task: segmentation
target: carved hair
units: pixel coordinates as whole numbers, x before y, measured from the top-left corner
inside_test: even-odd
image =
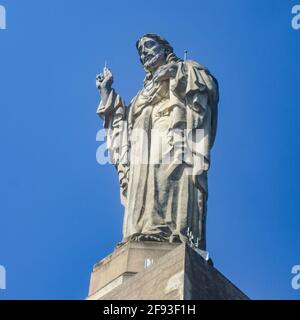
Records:
[[[156,34],[153,34],[149,33],[144,35],[136,42],[136,48],[139,49],[139,46],[142,39],[147,37],[157,42],[164,47],[166,56],[166,59],[167,63],[180,61],[182,60],[178,58],[174,52],[173,48],[167,40],[160,36]],[[145,68],[146,76],[144,83],[152,79],[152,74],[149,70]]]

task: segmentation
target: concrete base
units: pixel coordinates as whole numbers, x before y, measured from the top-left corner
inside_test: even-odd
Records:
[[[91,277],[88,300],[99,300],[106,294],[107,294],[115,288],[121,285],[130,278],[138,273],[143,271],[149,268],[156,263],[163,256],[177,247],[179,244],[152,242],[130,242],[116,249],[113,253],[102,260],[94,266]]]
[[[91,300],[248,300],[249,298],[236,287],[199,254],[187,244],[175,244],[151,242],[137,243],[132,242],[118,249],[112,254],[95,266],[91,278],[90,290],[88,299]]]

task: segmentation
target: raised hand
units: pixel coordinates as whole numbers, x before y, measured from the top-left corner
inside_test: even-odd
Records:
[[[101,97],[104,103],[106,101],[112,89],[113,79],[113,75],[110,69],[109,69],[105,67],[103,73],[98,74],[96,77],[96,86],[97,88],[100,92]]]

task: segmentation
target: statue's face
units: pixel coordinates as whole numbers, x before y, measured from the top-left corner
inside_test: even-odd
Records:
[[[154,71],[162,65],[166,64],[166,58],[165,49],[163,46],[153,39],[146,37],[144,37],[140,42],[138,49],[140,56],[142,62],[145,68],[153,72]]]

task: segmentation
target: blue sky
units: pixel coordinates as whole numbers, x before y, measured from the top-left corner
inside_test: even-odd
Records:
[[[161,34],[172,43],[177,54],[182,57],[185,49],[189,49],[189,57],[206,65],[219,80],[221,96],[218,135],[212,154],[212,165],[209,176],[208,231],[208,248],[217,268],[253,299],[300,299],[300,292],[291,288],[291,268],[300,262],[300,224],[299,169],[300,157],[298,128],[300,115],[299,92],[299,76],[300,32],[291,28],[291,9],[298,1],[278,0],[194,0],[165,2],[77,0],[0,0],[7,10],[7,30],[0,30],[0,126],[1,146],[0,169],[0,263],[7,269],[7,291],[0,290],[0,299],[83,299],[87,294],[90,274],[93,264],[110,253],[121,238],[123,210],[120,204],[118,181],[113,166],[98,166],[95,156],[97,147],[96,134],[103,125],[94,112],[100,99],[95,87],[95,76],[107,61],[115,76],[115,88],[128,102],[142,86],[144,76],[135,47],[135,42],[140,35],[150,32]]]

